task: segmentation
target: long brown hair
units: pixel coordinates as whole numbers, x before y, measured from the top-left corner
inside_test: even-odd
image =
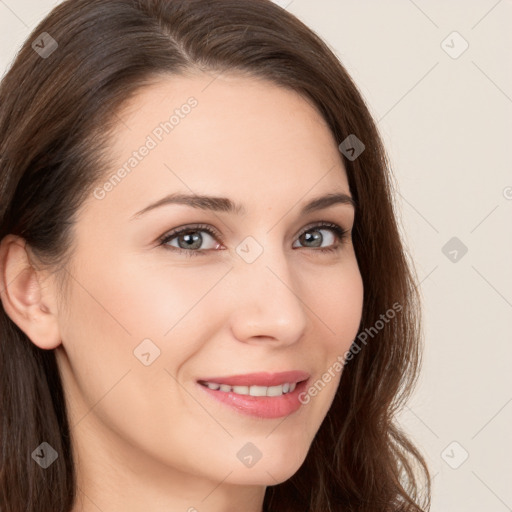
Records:
[[[325,43],[297,18],[268,0],[69,0],[57,6],[31,33],[0,84],[0,240],[9,233],[22,237],[38,259],[52,270],[66,264],[72,249],[72,229],[77,209],[109,169],[109,138],[119,120],[115,115],[123,104],[156,76],[185,74],[186,70],[239,71],[297,91],[320,110],[339,145],[352,133],[366,145],[364,151],[356,159],[341,153],[356,206],[353,242],[364,285],[363,313],[357,353],[346,363],[334,401],[311,446],[303,465],[287,482],[266,488],[264,512],[420,512],[430,508],[430,474],[422,455],[395,422],[394,415],[408,397],[417,379],[421,356],[420,302],[413,269],[400,237],[393,202],[393,180],[381,139],[364,101],[345,69]],[[0,307],[0,397],[1,401],[0,506],[3,512],[40,511],[69,512],[74,504],[76,486],[73,457],[63,389],[53,350],[39,350]],[[57,460],[44,471],[31,459],[31,452],[45,440],[60,454]],[[390,321],[383,323],[381,318],[395,304],[402,306]]]

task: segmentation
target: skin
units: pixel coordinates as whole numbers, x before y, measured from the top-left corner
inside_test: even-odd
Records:
[[[266,486],[286,481],[299,469],[332,401],[341,376],[340,371],[310,402],[286,418],[264,419],[248,416],[210,398],[195,381],[201,377],[305,369],[314,383],[350,346],[357,333],[362,313],[363,285],[350,235],[341,243],[329,228],[314,228],[309,232],[323,235],[322,247],[339,244],[339,249],[328,254],[298,238],[303,227],[323,220],[350,230],[355,220],[352,205],[340,204],[302,216],[299,208],[314,197],[335,192],[351,193],[337,144],[317,110],[298,94],[262,80],[229,73],[216,78],[200,73],[181,77],[164,77],[140,91],[118,115],[120,122],[112,143],[113,165],[105,179],[122,166],[158,124],[193,95],[199,104],[118,184],[100,200],[91,195],[80,210],[74,233],[74,255],[66,269],[70,279],[67,297],[59,296],[55,276],[37,268],[22,240],[10,235],[1,242],[2,300],[7,313],[39,348],[55,349],[67,400],[77,467],[79,493],[74,511],[147,511],[203,512],[261,511]],[[166,205],[131,220],[134,214],[172,191],[223,196],[245,205],[246,215],[195,209],[184,205]],[[202,255],[192,257],[172,251],[169,245],[178,247],[178,239],[159,247],[158,238],[179,226],[196,223],[212,226],[223,238],[216,240],[203,231]],[[160,349],[160,355],[147,367],[133,354],[136,347],[147,337]],[[264,251],[253,263],[246,262],[235,250],[247,236],[252,236]],[[263,454],[255,465],[247,468],[235,455],[249,441]]]

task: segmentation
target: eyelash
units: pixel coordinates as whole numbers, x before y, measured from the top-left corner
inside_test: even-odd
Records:
[[[215,249],[201,250],[192,250],[184,249],[172,246],[166,246],[166,244],[175,238],[183,234],[205,231],[214,238],[218,239],[222,243],[221,237],[217,232],[207,225],[203,224],[199,224],[182,227],[164,235],[159,240],[159,245],[178,253],[184,253],[188,256],[196,256],[203,255]],[[324,253],[328,253],[338,251],[341,247],[342,243],[348,238],[349,230],[343,228],[336,224],[327,222],[321,222],[307,227],[297,236],[300,237],[305,233],[320,228],[329,228],[338,236],[338,243],[325,248],[312,249]]]

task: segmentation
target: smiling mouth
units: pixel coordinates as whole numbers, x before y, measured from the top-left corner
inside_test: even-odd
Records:
[[[224,392],[226,393],[231,392],[240,395],[246,395],[258,397],[262,397],[266,396],[271,397],[280,396],[294,391],[297,385],[297,382],[287,382],[281,385],[269,386],[261,386],[257,385],[247,386],[239,385],[231,386],[227,384],[221,384],[213,382],[199,381],[200,384],[212,390]]]
[[[299,410],[302,404],[299,397],[306,387],[311,375],[305,371],[294,370],[275,373],[261,372],[239,375],[220,377],[210,376],[197,380],[197,384],[213,399],[231,407],[238,413],[255,417],[270,419],[274,419],[287,416]]]
[[[238,395],[256,397],[277,397],[293,393],[298,385],[307,380],[310,376],[309,372],[295,370],[275,373],[261,372],[222,377],[210,377],[198,380],[199,384],[213,391],[218,391],[222,393],[233,393]]]

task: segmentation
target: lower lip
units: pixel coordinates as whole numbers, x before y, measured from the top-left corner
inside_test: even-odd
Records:
[[[218,390],[213,390],[198,383],[198,386],[201,388],[213,398],[236,409],[240,413],[261,418],[278,418],[287,416],[297,411],[302,404],[299,399],[299,395],[306,387],[307,381],[303,381],[297,384],[294,391],[280,396],[269,397],[267,396],[262,397],[247,395],[242,395],[231,392],[225,392]]]

